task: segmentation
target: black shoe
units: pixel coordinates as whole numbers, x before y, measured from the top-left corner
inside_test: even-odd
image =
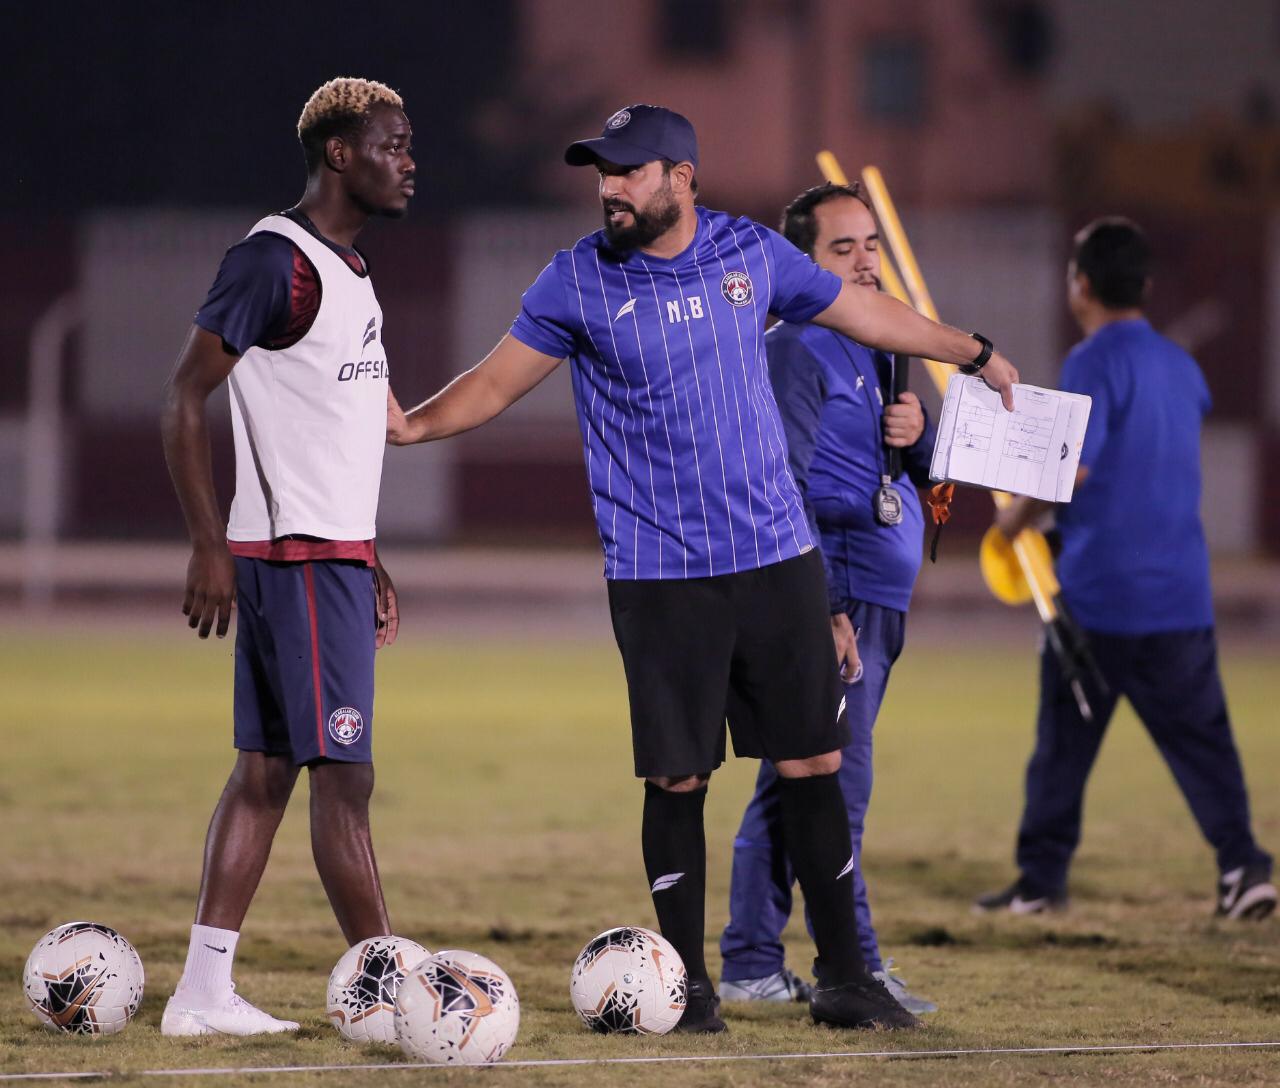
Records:
[[[897,1002],[882,983],[869,975],[858,981],[841,985],[815,987],[810,1000],[810,1013],[815,1023],[851,1028],[875,1028],[894,1029],[919,1027],[919,1021]]]
[[[1030,885],[1023,876],[1003,891],[987,893],[977,898],[973,905],[973,912],[978,914],[1006,911],[1015,915],[1025,915],[1043,913],[1047,911],[1064,911],[1068,905],[1068,898],[1065,888],[1046,893]]]
[[[690,980],[687,985],[687,1002],[685,1011],[673,1030],[677,1032],[714,1034],[726,1031],[727,1027],[724,1021],[718,1015],[720,1000],[709,980]]]
[[[1277,908],[1277,890],[1271,880],[1270,868],[1265,862],[1235,869],[1222,875],[1218,883],[1216,915],[1239,920],[1260,920],[1266,918]]]

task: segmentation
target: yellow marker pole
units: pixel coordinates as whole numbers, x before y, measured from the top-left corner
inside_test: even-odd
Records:
[[[994,528],[985,535],[982,544],[982,568],[989,586],[1000,600],[1013,604],[1032,599],[1043,622],[1051,623],[1059,612],[1054,600],[1060,589],[1042,533],[1028,528],[1010,543]],[[878,167],[868,166],[862,170],[862,181],[868,193],[891,257],[901,271],[901,278],[890,262],[882,260],[882,280],[887,292],[933,320],[938,320],[938,314]],[[848,184],[847,176],[832,152],[823,149],[816,157],[823,177],[835,184]],[[940,394],[944,395],[953,369],[935,360],[923,360]],[[1006,492],[992,491],[992,498],[999,509],[1012,500]]]

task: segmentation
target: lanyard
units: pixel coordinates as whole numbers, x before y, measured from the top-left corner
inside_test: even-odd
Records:
[[[873,363],[874,382],[869,382],[841,336],[830,329],[864,387],[877,453],[877,467],[881,482],[872,499],[872,508],[877,522],[887,528],[902,524],[903,508],[901,496],[893,487],[889,469],[889,458],[886,452],[882,431],[882,414],[878,416],[871,400],[873,387],[884,405],[878,372]]]

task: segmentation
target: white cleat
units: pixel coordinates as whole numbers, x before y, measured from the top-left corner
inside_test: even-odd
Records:
[[[170,1037],[184,1037],[222,1034],[238,1036],[292,1032],[299,1029],[297,1022],[278,1019],[257,1008],[232,991],[225,999],[215,999],[210,1004],[204,995],[174,996],[169,999],[161,1023],[161,1034]]]

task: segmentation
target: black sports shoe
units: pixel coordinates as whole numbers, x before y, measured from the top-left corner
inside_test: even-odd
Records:
[[[1277,908],[1277,890],[1272,882],[1270,868],[1267,864],[1261,863],[1245,867],[1239,867],[1221,876],[1218,883],[1216,915],[1239,920],[1260,920],[1267,917]]]
[[[1068,897],[1065,889],[1047,893],[1032,887],[1021,875],[1016,882],[1002,891],[986,893],[975,900],[972,908],[974,913],[991,913],[1006,910],[1015,915],[1025,915],[1043,913],[1047,911],[1064,911],[1068,905]]]
[[[919,1027],[919,1021],[897,1002],[882,983],[869,975],[857,981],[841,985],[815,987],[810,1000],[810,1013],[815,1023],[851,1028],[875,1028],[894,1029]]]
[[[686,1008],[675,1028],[675,1032],[715,1034],[726,1031],[727,1027],[724,1021],[718,1015],[720,1000],[709,980],[690,980],[687,985],[687,1001]]]

